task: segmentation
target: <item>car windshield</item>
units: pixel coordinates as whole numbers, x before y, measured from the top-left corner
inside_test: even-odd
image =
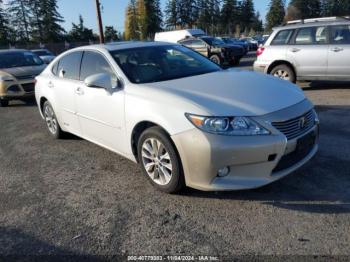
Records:
[[[44,50],[40,50],[38,51],[34,51],[32,52],[39,56],[52,56],[52,53],[48,52],[50,51]]]
[[[117,63],[131,82],[139,84],[155,82],[165,81],[198,75],[205,74],[222,70],[219,66],[209,60],[200,54],[180,45],[169,45],[165,46],[153,46],[111,51],[111,54]]]
[[[202,38],[206,43],[212,46],[217,46],[226,44],[225,43],[224,41],[218,38],[210,37],[204,37],[206,38]]]
[[[4,53],[0,53],[0,67],[1,69],[8,68],[20,67],[41,65],[44,63],[43,62],[38,56],[31,52],[6,52]]]

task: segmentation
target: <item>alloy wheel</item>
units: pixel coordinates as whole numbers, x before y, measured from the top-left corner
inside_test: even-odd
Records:
[[[58,127],[56,118],[53,110],[51,106],[47,105],[45,108],[44,113],[45,120],[48,128],[50,132],[54,135],[57,133]]]
[[[142,146],[142,163],[149,177],[157,184],[163,186],[168,184],[171,180],[173,172],[171,159],[169,153],[165,147],[162,142],[155,138],[150,138],[145,140]]]
[[[274,74],[274,76],[287,81],[290,81],[290,77],[288,72],[284,70],[277,70]]]

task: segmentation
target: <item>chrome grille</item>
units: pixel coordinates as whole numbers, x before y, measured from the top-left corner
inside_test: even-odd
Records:
[[[291,140],[300,136],[304,134],[313,128],[315,124],[315,115],[313,110],[312,110],[307,113],[301,116],[282,122],[273,122],[272,125],[286,136],[288,140]]]

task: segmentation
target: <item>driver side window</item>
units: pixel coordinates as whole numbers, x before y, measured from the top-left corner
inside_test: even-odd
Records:
[[[83,81],[88,77],[96,74],[105,73],[110,75],[113,81],[117,81],[117,77],[110,65],[104,57],[100,54],[95,52],[89,51],[85,51],[83,55],[82,61],[81,65],[80,80]]]

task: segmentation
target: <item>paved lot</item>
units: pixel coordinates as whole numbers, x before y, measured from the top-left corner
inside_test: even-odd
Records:
[[[278,182],[258,190],[221,193],[206,193],[188,189],[178,195],[167,195],[154,190],[133,163],[88,142],[74,137],[60,141],[51,140],[35,106],[31,104],[16,103],[7,108],[0,108],[0,254],[66,254],[95,255],[133,254],[140,255],[188,254],[233,255],[350,255],[350,123],[349,119],[350,101],[350,84],[320,83],[304,89],[306,93],[316,104],[322,122],[319,154],[308,164],[297,172]],[[252,58],[242,61],[248,69]]]

